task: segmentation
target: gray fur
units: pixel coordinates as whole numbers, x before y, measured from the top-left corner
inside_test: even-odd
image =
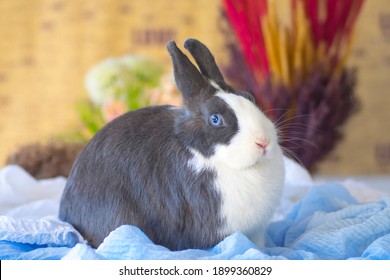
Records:
[[[74,225],[93,247],[97,247],[111,231],[123,224],[132,224],[142,229],[154,242],[176,250],[192,247],[208,248],[222,238],[216,234],[222,223],[220,216],[220,196],[212,185],[214,174],[210,171],[196,174],[187,163],[191,155],[182,142],[177,140],[177,136],[172,133],[174,121],[182,112],[164,107],[153,107],[130,112],[110,123],[100,131],[81,152],[74,166],[66,186],[61,203],[60,218]]]
[[[216,64],[214,57],[211,53],[208,48],[198,41],[198,40],[189,38],[185,41],[184,46],[191,54],[194,58],[199,67],[200,71],[206,78],[214,81],[219,85],[225,82],[223,77],[219,69]]]

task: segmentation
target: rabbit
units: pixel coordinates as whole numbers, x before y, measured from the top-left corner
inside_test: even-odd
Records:
[[[204,44],[195,39],[186,39],[184,46],[194,58],[199,70],[177,46],[173,40],[166,45],[173,64],[175,82],[183,98],[183,107],[151,106],[128,112],[110,122],[98,132],[81,151],[74,163],[61,198],[59,218],[73,225],[84,237],[92,247],[97,248],[111,232],[120,226],[126,224],[138,227],[155,243],[172,250],[182,250],[190,248],[204,249],[213,247],[226,237],[238,231],[244,234],[254,243],[260,247],[264,246],[265,230],[280,199],[284,182],[284,167],[282,150],[278,143],[277,129],[255,103],[254,97],[248,92],[234,89],[225,82],[212,54]]]

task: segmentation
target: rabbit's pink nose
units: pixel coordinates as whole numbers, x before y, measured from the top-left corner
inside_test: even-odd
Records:
[[[258,147],[264,150],[265,150],[268,145],[268,141],[264,139],[260,139],[262,140],[258,140],[255,142]]]

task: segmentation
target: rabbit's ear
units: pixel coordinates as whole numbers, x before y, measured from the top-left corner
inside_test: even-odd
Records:
[[[184,46],[191,54],[195,60],[198,65],[201,72],[207,79],[212,80],[221,86],[221,84],[225,85],[224,79],[215,61],[214,57],[208,48],[204,44],[197,40],[189,38],[185,41]]]
[[[207,87],[207,80],[203,77],[199,71],[192,63],[184,53],[179,49],[174,41],[170,41],[167,45],[167,48],[172,60],[174,71],[174,75],[177,86],[183,97],[185,104],[194,97],[201,92],[201,90]]]

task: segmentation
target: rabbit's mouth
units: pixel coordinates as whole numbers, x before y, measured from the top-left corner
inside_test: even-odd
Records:
[[[263,156],[267,154],[269,144],[269,140],[265,138],[258,138],[260,139],[256,139],[255,144],[259,150],[262,156],[263,154]]]

